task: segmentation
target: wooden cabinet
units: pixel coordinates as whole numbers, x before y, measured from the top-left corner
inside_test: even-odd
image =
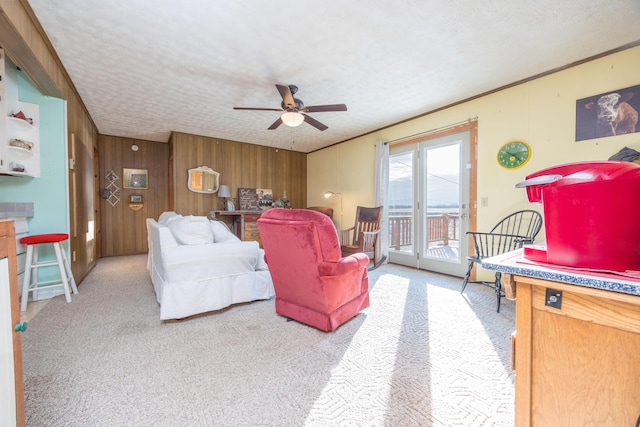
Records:
[[[13,221],[0,220],[0,326],[2,330],[0,334],[0,425],[14,425],[25,426],[24,411],[24,391],[22,367],[21,336],[16,327],[20,321],[16,256],[16,245]]]
[[[257,221],[261,216],[261,212],[251,211],[210,211],[215,215],[216,219],[226,222],[230,219],[233,221],[232,224],[228,224],[230,227],[239,238],[244,241],[256,241],[262,246],[258,228]]]
[[[636,426],[640,418],[640,296],[568,284],[516,275],[516,330],[514,342],[514,366],[516,374],[516,426]],[[560,307],[548,306],[547,301]]]
[[[257,220],[258,220],[261,214],[245,214],[244,217],[242,234],[244,235],[240,238],[243,240],[250,241],[256,241],[262,246],[258,228]]]

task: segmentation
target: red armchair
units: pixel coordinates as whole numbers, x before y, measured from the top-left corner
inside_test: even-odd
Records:
[[[325,331],[332,331],[369,306],[367,265],[369,261],[368,256],[362,253],[341,257],[341,250],[336,229],[330,217],[315,211],[300,209],[288,209],[274,208],[263,213],[257,222],[261,238],[265,251],[265,258],[274,284],[276,296],[275,307],[278,314]]]

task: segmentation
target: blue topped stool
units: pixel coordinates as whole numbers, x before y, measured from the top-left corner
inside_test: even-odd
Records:
[[[74,293],[78,294],[78,291],[70,266],[61,243],[69,238],[68,234],[57,233],[55,234],[43,234],[27,236],[20,239],[20,243],[27,245],[26,261],[21,300],[21,311],[25,311],[27,307],[28,297],[29,292],[33,293],[33,300],[37,301],[37,294],[38,290],[61,286],[64,290],[66,301],[71,302],[70,285]],[[57,264],[60,274],[60,280],[54,280],[42,282],[38,281],[38,268],[56,266]],[[38,262],[38,247],[45,244],[52,244],[54,248],[56,256],[56,260],[50,261]]]

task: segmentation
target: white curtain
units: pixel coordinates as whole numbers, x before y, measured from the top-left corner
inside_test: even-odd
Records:
[[[380,237],[378,240],[378,252],[380,259],[384,259],[386,264],[388,260],[389,234],[388,226],[389,222],[388,202],[389,174],[389,144],[380,140],[376,145],[375,187],[375,206],[383,206],[383,214]]]

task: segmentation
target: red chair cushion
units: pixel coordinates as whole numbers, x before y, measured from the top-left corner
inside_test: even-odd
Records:
[[[36,244],[53,243],[60,242],[68,239],[70,235],[61,233],[55,233],[51,234],[43,234],[27,236],[20,239],[20,243],[30,245]]]

